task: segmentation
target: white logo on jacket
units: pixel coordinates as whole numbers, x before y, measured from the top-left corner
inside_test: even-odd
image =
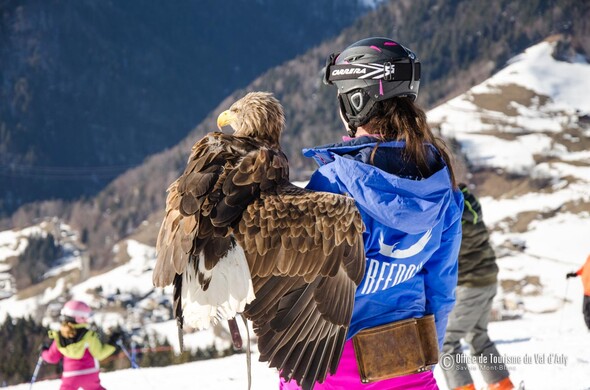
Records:
[[[380,246],[380,254],[391,258],[400,259],[408,258],[414,256],[422,251],[425,247],[429,241],[432,236],[432,229],[429,229],[416,243],[405,249],[395,249],[399,242],[392,245],[388,245],[384,243],[383,237],[379,240]]]

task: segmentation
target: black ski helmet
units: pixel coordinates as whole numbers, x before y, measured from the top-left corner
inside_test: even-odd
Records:
[[[373,37],[361,40],[347,47],[343,52],[331,54],[327,61],[324,76],[324,83],[330,85],[336,85],[342,114],[349,126],[349,133],[353,137],[357,127],[366,124],[371,117],[374,106],[376,102],[399,96],[410,97],[413,101],[417,98],[420,81],[420,62],[412,51],[400,44],[388,38]]]

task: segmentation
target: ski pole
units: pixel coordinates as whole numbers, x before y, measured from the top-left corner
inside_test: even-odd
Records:
[[[132,340],[130,344],[131,352],[131,358],[133,362],[136,362],[137,354],[137,350],[135,341]]]
[[[121,340],[117,340],[116,343],[121,349],[129,360],[133,369],[138,369],[139,367],[134,360],[128,350],[123,344]]]
[[[37,361],[32,378],[30,384],[29,390],[32,389],[33,385],[36,380],[41,367],[43,362],[43,358],[42,358],[41,354],[40,354]]]
[[[141,368],[137,364],[135,360],[130,353],[128,349],[124,346],[122,341],[120,339],[116,341],[116,343],[121,349],[129,360],[131,364],[132,369],[137,369]],[[140,375],[149,387],[153,387],[153,385],[144,377],[140,373]],[[133,353],[135,353],[135,348],[133,348]]]

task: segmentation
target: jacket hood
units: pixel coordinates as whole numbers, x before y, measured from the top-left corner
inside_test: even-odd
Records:
[[[377,143],[373,137],[361,137],[343,143],[304,149],[303,154],[308,157],[313,157],[320,166],[320,170],[328,166],[335,172],[334,178],[355,200],[361,209],[377,221],[387,226],[395,225],[396,228],[410,234],[418,234],[427,230],[443,217],[448,205],[454,203],[449,170],[435,147],[429,144],[429,165],[434,173],[425,178],[409,177],[387,171],[366,162],[367,156]],[[406,142],[383,142],[377,146],[383,160],[402,161],[401,157]],[[357,180],[361,176],[363,180]]]

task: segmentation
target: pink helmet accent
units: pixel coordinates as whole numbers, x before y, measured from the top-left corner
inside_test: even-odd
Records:
[[[69,317],[75,320],[76,323],[86,323],[91,315],[91,309],[85,302],[74,300],[66,302],[60,313],[61,317]]]

